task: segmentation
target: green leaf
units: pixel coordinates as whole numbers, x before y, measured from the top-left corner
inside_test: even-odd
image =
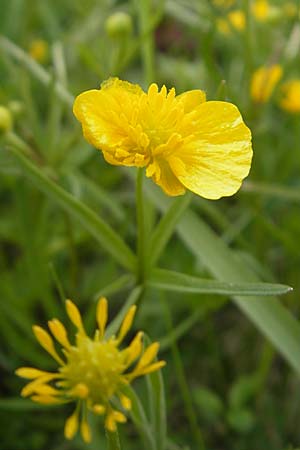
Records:
[[[186,195],[173,200],[169,208],[162,218],[159,223],[156,227],[150,239],[150,243],[149,248],[151,249],[150,258],[150,266],[154,266],[156,262],[159,258],[168,242],[171,236],[178,221],[188,206],[191,200],[191,195]]]
[[[61,206],[67,212],[80,221],[84,228],[90,232],[98,241],[105,250],[112,255],[119,264],[134,272],[135,264],[135,256],[130,249],[116,232],[92,210],[69,193],[45,175],[42,170],[35,165],[17,149],[23,143],[13,135],[9,135],[9,144],[13,146],[10,151],[15,155],[25,174],[36,186],[39,189]]]
[[[46,405],[41,405],[33,402],[33,401],[26,399],[15,397],[17,398],[14,398],[0,399],[0,411],[11,411],[16,412],[21,411],[25,412],[35,410],[46,409],[50,406]]]
[[[145,444],[144,448],[146,448],[149,450],[156,450],[155,442],[154,439],[153,432],[150,426],[142,404],[139,398],[133,389],[129,385],[124,387],[124,393],[130,398],[131,402],[131,408],[130,413],[131,417],[137,428]]]
[[[167,422],[166,411],[165,392],[163,378],[161,370],[159,370],[149,374],[146,378],[147,379],[148,395],[148,400],[150,407],[150,413],[152,426],[154,431],[154,435],[156,443],[156,450],[165,450],[166,441],[167,435]],[[145,341],[147,345],[151,343],[150,339],[145,336]]]
[[[269,283],[234,283],[200,278],[178,272],[162,269],[154,269],[151,274],[148,283],[151,286],[160,289],[170,291],[189,293],[202,293],[226,295],[234,295],[251,296],[255,295],[266,296],[279,295],[284,294],[292,290],[292,288],[285,285]]]
[[[194,255],[201,260],[214,277],[222,281],[242,283],[247,282],[252,282],[256,283],[260,281],[257,275],[246,265],[245,261],[237,256],[209,227],[204,221],[191,211],[187,211],[177,226],[177,230],[182,240]],[[262,296],[256,296],[250,299],[235,295],[234,300],[238,307],[252,320],[255,325],[273,344],[282,354],[294,369],[300,374],[300,325],[287,309],[275,297],[271,297],[266,302]],[[169,206],[168,198],[151,184],[145,183],[146,190],[153,203],[163,212],[167,210]]]

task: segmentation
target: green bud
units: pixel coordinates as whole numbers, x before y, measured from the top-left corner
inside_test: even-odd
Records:
[[[133,28],[131,16],[124,12],[116,12],[108,17],[105,23],[105,29],[108,36],[112,38],[119,38],[123,37],[132,33],[132,28]]]
[[[23,103],[17,100],[11,100],[8,104],[8,108],[12,114],[12,115],[16,117],[21,115],[24,111],[24,107]]]
[[[11,112],[10,113],[9,109],[1,105],[0,106],[0,135],[4,134],[9,131],[11,130],[13,123]]]

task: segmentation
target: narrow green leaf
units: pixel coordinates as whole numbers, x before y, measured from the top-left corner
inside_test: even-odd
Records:
[[[194,255],[199,258],[211,273],[219,280],[229,282],[258,282],[259,278],[248,266],[245,261],[238,257],[196,214],[188,210],[176,227],[182,240]],[[262,296],[256,296],[251,299],[238,296],[234,296],[234,301],[239,307],[253,322],[256,326],[273,344],[282,354],[294,369],[300,374],[300,325],[287,309],[274,297],[270,298],[266,302]],[[153,203],[163,212],[167,210],[169,206],[168,198],[152,185],[149,183],[145,185],[148,194]]]
[[[24,173],[39,189],[56,202],[61,205],[63,209],[79,220],[86,230],[88,230],[100,243],[103,248],[114,257],[119,264],[134,272],[135,264],[135,257],[130,249],[116,232],[93,211],[57,184],[51,180],[35,165],[18,150],[16,148],[16,142],[11,138],[9,142],[12,146],[11,151],[15,156],[23,169]]]
[[[190,293],[202,293],[226,295],[234,295],[251,296],[255,295],[266,296],[279,295],[284,294],[292,290],[292,288],[286,285],[271,283],[240,283],[224,282],[216,280],[204,279],[173,271],[162,269],[154,269],[151,274],[148,284],[153,287],[164,290],[170,291]]]
[[[156,445],[156,450],[164,450],[166,445],[167,429],[166,405],[165,400],[165,392],[163,378],[161,370],[159,370],[147,375],[148,398],[149,404],[151,408],[151,421],[153,426]]]
[[[33,401],[22,398],[18,398],[12,397],[14,398],[0,399],[0,411],[16,412],[21,411],[26,412],[30,411],[35,410],[45,409],[49,407],[49,405],[41,405],[33,402]]]
[[[150,239],[150,243],[149,248],[151,249],[150,258],[150,266],[154,266],[157,261],[162,253],[170,238],[178,221],[190,203],[191,199],[191,195],[187,195],[176,198],[178,199],[173,200],[169,208],[160,221],[156,227]]]
[[[129,385],[124,387],[124,391],[126,395],[130,398],[132,404],[130,412],[132,419],[136,426],[144,442],[145,446],[148,450],[156,450],[155,442],[154,439],[153,432],[150,426],[142,404],[139,398],[133,389]]]

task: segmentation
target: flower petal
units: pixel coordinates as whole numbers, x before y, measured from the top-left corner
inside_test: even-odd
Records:
[[[196,194],[209,199],[217,199],[221,197],[233,195],[239,188],[243,179],[249,174],[252,156],[251,133],[243,121],[239,111],[235,105],[226,102],[210,101],[202,104],[198,109],[198,117],[197,126],[193,128],[194,137],[167,158],[173,173],[184,186]]]
[[[185,113],[189,113],[190,112],[197,107],[202,103],[206,101],[206,95],[204,91],[200,90],[192,90],[181,94],[177,96],[177,100],[183,103]]]

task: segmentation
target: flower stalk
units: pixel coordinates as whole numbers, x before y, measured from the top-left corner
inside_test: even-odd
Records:
[[[144,209],[143,186],[143,168],[138,168],[137,172],[136,187],[136,210],[137,232],[137,284],[144,284],[146,275],[146,260],[145,237],[145,224]]]
[[[118,432],[117,428],[114,432],[107,430],[106,431],[107,446],[108,450],[121,450],[121,446],[118,433]]]

